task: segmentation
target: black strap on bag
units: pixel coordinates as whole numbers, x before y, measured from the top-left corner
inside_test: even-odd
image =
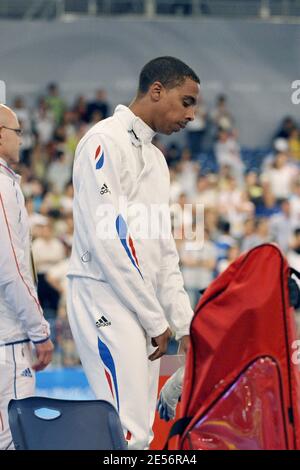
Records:
[[[288,283],[289,297],[290,305],[296,309],[300,308],[300,291],[299,287],[297,283],[292,277],[292,275],[296,276],[300,281],[300,273],[296,270],[295,269],[290,267],[289,270],[290,270],[290,274],[288,279]]]
[[[182,418],[181,418],[175,422],[170,430],[167,441],[163,449],[164,450],[168,450],[168,443],[170,439],[177,435],[181,436],[184,432],[186,428],[189,424],[192,419],[192,417],[184,417]]]

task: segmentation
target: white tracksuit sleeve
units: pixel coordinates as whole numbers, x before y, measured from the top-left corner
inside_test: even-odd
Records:
[[[189,298],[184,288],[183,278],[179,268],[179,259],[174,239],[171,233],[170,235],[170,239],[162,239],[162,261],[159,278],[158,286],[158,297],[163,307],[168,321],[176,335],[176,339],[180,339],[183,335],[189,335],[190,322],[193,316],[193,311],[190,304]]]
[[[50,332],[48,323],[43,316],[43,312],[39,303],[36,291],[26,258],[26,242],[20,237],[19,230],[19,225],[23,222],[18,220],[19,216],[19,208],[16,201],[16,192],[11,183],[11,180],[5,180],[1,177],[0,199],[0,282],[3,299],[15,313],[26,331],[28,336],[34,343],[43,342],[49,338]]]
[[[79,194],[80,206],[85,213],[84,219],[88,218],[90,224],[90,231],[87,235],[92,244],[93,252],[107,281],[115,292],[117,299],[137,315],[139,321],[146,332],[151,337],[156,337],[163,333],[169,326],[152,285],[149,280],[142,263],[142,254],[137,251],[128,229],[124,212],[120,206],[120,197],[123,197],[120,179],[121,171],[121,157],[116,144],[106,136],[98,134],[92,134],[80,147],[76,156],[74,172],[74,185],[76,189],[76,180],[80,185]]]

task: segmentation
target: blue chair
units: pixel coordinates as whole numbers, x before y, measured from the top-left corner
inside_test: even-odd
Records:
[[[124,437],[118,413],[110,403],[102,400],[81,401],[77,400],[64,400],[41,397],[30,397],[25,399],[11,400],[8,407],[9,421],[12,436],[16,450],[127,450],[127,443]]]

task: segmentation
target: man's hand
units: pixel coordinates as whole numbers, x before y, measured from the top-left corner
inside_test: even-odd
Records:
[[[159,347],[147,358],[152,361],[153,361],[163,356],[166,352],[169,340],[172,335],[171,331],[168,327],[165,332],[162,334],[156,337],[151,339],[152,346],[157,347],[155,346]]]
[[[45,369],[52,359],[52,355],[54,348],[52,341],[49,338],[48,340],[42,343],[35,344],[36,353],[37,359],[35,363],[34,363],[32,367],[35,371],[39,371]]]
[[[190,336],[188,335],[184,335],[180,340],[180,344],[178,350],[178,354],[185,354],[186,356],[190,342]]]
[[[169,378],[162,388],[160,394],[159,399],[157,403],[157,411],[159,412],[160,418],[166,421],[171,420],[175,418],[177,404],[182,393],[184,372],[184,366],[182,366]]]

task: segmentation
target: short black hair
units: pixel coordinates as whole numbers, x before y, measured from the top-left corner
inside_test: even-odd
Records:
[[[146,93],[151,85],[156,81],[161,82],[163,86],[170,89],[181,85],[187,77],[189,78],[199,84],[200,84],[200,80],[196,73],[192,69],[179,59],[169,56],[165,56],[156,58],[147,63],[142,69],[139,78],[139,82],[138,93],[142,95]]]

